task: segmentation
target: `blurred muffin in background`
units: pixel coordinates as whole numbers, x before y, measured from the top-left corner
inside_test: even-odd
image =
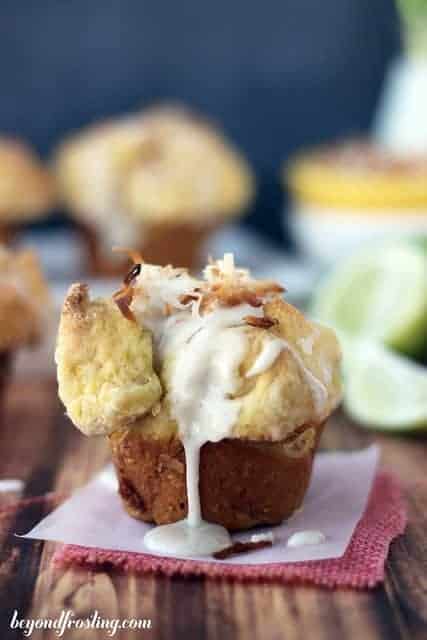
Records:
[[[252,198],[254,187],[252,172],[244,159],[214,126],[181,107],[161,106],[92,126],[70,137],[58,149],[54,161],[60,192],[71,215],[77,220],[87,242],[92,270],[97,273],[121,273],[123,268],[123,256],[111,254],[112,245],[132,246],[140,249],[145,261],[163,264],[172,263],[188,267],[198,266],[201,243],[213,229],[243,213]]]
[[[13,251],[0,246],[0,399],[9,375],[11,362],[16,351],[20,348],[26,346],[36,346],[42,338],[46,324],[50,306],[50,298],[47,285],[37,257],[31,250]]]
[[[0,136],[0,242],[6,242],[10,240],[18,226],[23,223],[30,222],[43,217],[53,205],[55,197],[54,182],[47,170],[43,167],[39,158],[28,145],[17,139]]]
[[[283,181],[289,187],[293,201],[290,223],[293,234],[299,246],[308,257],[328,263],[333,262],[369,241],[387,237],[401,238],[405,236],[427,236],[427,156],[401,156],[364,141],[348,141],[338,144],[324,147],[299,154],[283,168]]]

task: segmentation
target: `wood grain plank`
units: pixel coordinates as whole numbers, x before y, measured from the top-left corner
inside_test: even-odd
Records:
[[[158,580],[154,575],[149,575],[141,577],[134,574],[122,575],[114,574],[113,579],[116,590],[119,595],[120,615],[122,618],[133,619],[150,619],[153,625],[149,631],[144,631],[144,637],[150,638],[159,637],[161,626],[159,623],[159,614],[156,596],[158,585]],[[129,631],[128,634],[123,634],[124,638],[135,639],[135,632]]]
[[[393,544],[387,563],[387,575],[385,583],[385,589],[393,610],[397,616],[403,636],[415,640],[427,638],[427,539],[426,535],[427,527],[427,485],[422,485],[414,485],[406,494],[407,499],[409,520],[406,533]]]
[[[409,523],[406,533],[392,544],[388,561],[386,566],[387,572],[384,588],[377,591],[375,606],[379,627],[393,622],[392,628],[384,631],[388,634],[396,632],[396,626],[403,638],[417,639],[427,637],[427,487],[426,478],[427,438],[387,434],[363,430],[339,412],[332,422],[331,428],[325,431],[325,437],[321,444],[329,449],[334,448],[342,449],[366,446],[374,442],[381,447],[381,464],[395,473],[400,479],[405,490],[409,512]]]
[[[53,570],[51,561],[56,545],[48,542],[44,547],[40,560],[38,577],[35,583],[32,601],[28,614],[30,618],[46,617],[55,618],[59,616],[62,610],[71,610],[77,619],[86,617],[95,609],[111,617],[117,617],[119,610],[118,597],[110,576],[105,572],[99,572],[75,570]],[[72,428],[61,406],[57,405],[56,412],[53,419],[54,427],[60,438],[63,446],[61,464],[58,469],[51,489],[60,493],[68,494],[79,487],[84,485],[97,470],[104,465],[109,456],[105,440],[84,438]],[[69,630],[69,638],[80,638],[81,630]],[[54,631],[45,634],[47,638],[54,637]],[[40,637],[44,637],[40,631]]]
[[[381,465],[393,471],[404,484],[426,483],[427,437],[423,436],[406,436],[389,433],[378,432],[365,429],[357,425],[340,410],[336,415],[330,419],[322,437],[321,448],[328,450],[350,450],[365,447],[376,443],[381,449]]]
[[[127,575],[111,572],[106,566],[98,571],[53,570],[51,560],[55,547],[54,543],[24,542],[3,544],[0,560],[0,587],[7,589],[7,598],[0,601],[6,616],[0,621],[1,639],[7,638],[6,617],[8,622],[12,602],[24,616],[55,615],[64,607],[72,609],[75,615],[85,617],[95,609],[107,617],[152,618],[154,627],[143,635],[161,640],[196,638],[235,640],[251,638],[301,640],[313,637],[317,639],[416,640],[427,637],[427,553],[426,530],[427,496],[425,480],[426,440],[389,436],[362,430],[353,424],[341,413],[333,419],[322,440],[322,447],[330,449],[355,449],[377,441],[382,449],[382,462],[396,471],[404,482],[417,485],[409,492],[410,522],[406,535],[393,544],[387,567],[386,586],[370,592],[334,591],[270,584],[249,583]],[[27,385],[13,384],[9,394],[6,412],[8,416],[0,428],[0,448],[7,452],[0,460],[0,475],[27,479],[27,495],[51,490],[69,492],[85,483],[109,459],[108,447],[104,439],[87,439],[71,428],[57,400],[55,386],[38,383]],[[24,530],[44,514],[40,505],[21,513],[8,527]],[[105,631],[90,631],[92,640],[105,639]],[[74,631],[65,637],[75,640],[90,636]],[[136,638],[135,632],[118,633],[117,638]],[[56,637],[39,633],[40,638]]]
[[[155,604],[156,614],[155,623],[156,633],[155,637],[161,640],[168,640],[172,638],[178,640],[190,638],[207,638],[205,611],[205,581],[199,578],[189,579],[158,577]]]
[[[56,469],[60,462],[63,451],[63,447],[57,432],[54,427],[54,417],[57,413],[58,403],[55,392],[56,386],[50,381],[35,382],[24,386],[15,383],[9,392],[2,417],[0,436],[2,450],[8,453],[1,458],[0,476],[18,477],[26,481],[23,497],[28,497],[41,495],[51,490]],[[2,595],[0,602],[0,628],[3,633],[12,633],[9,627],[9,621],[14,608],[24,616],[32,599],[33,589],[38,573],[41,552],[43,545],[39,542],[19,541],[13,534],[26,531],[45,515],[45,503],[39,502],[20,510],[11,522],[1,550],[0,565],[2,576],[0,587]],[[37,436],[36,444],[34,436],[35,429]]]
[[[56,547],[55,543],[46,543],[40,560],[39,575],[35,585],[33,600],[28,615],[33,618],[44,617],[57,618],[63,610],[70,610],[76,619],[85,619],[96,611],[99,615],[109,619],[122,618],[151,618],[155,620],[156,579],[151,575],[147,580],[131,575],[124,575],[106,570],[93,571],[74,569],[61,570],[52,568],[52,556]],[[72,427],[61,409],[57,414],[55,421],[65,445],[61,465],[56,475],[53,488],[60,493],[68,493],[83,485],[92,477],[94,473],[104,466],[109,458],[109,450],[107,442],[104,438],[93,439],[85,438]],[[67,632],[70,640],[76,640],[84,636],[85,630],[74,629]],[[90,638],[105,638],[105,629],[90,630]],[[116,637],[125,638],[135,638],[135,631],[120,631]],[[39,632],[39,637],[48,638],[55,636],[53,631],[48,633]],[[152,637],[154,630],[143,632],[148,637]]]
[[[375,640],[383,639],[396,640],[402,637],[398,623],[389,609],[389,603],[382,589],[378,589],[373,592],[335,591],[335,592],[309,587],[300,587],[271,584],[232,584],[220,582],[206,582],[207,600],[207,629],[209,638],[249,638],[286,638],[286,640],[305,640],[311,637],[321,640],[348,638]]]

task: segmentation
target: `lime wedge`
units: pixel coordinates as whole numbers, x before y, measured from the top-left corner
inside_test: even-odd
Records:
[[[320,321],[354,336],[359,336],[381,342],[390,347],[407,355],[418,356],[423,353],[427,343],[427,253],[420,244],[408,242],[399,244],[389,244],[364,250],[339,265],[325,279],[316,290],[312,305],[312,314]]]
[[[344,405],[347,411],[357,422],[371,428],[393,431],[410,431],[427,429],[427,368],[416,364],[403,357],[392,352],[380,344],[365,340],[345,338],[340,333],[340,338],[344,355],[343,366],[345,395],[344,396]]]

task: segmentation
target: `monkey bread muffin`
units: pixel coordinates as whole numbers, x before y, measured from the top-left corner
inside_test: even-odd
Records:
[[[91,300],[87,285],[73,284],[63,306],[56,352],[60,396],[73,423],[86,434],[108,436],[124,505],[132,517],[162,525],[183,521],[195,527],[206,521],[234,530],[281,522],[300,506],[309,483],[313,459],[324,425],[340,401],[339,346],[333,331],[308,320],[282,298],[283,289],[274,282],[253,280],[247,270],[236,268],[231,254],[207,265],[202,279],[193,278],[186,270],[145,264],[138,258],[123,287],[112,299]]]
[[[247,208],[253,193],[253,177],[247,163],[217,128],[183,108],[163,106],[93,125],[67,139],[57,151],[54,164],[60,192],[64,203],[83,231],[93,272],[107,273],[123,273],[123,257],[111,255],[111,245],[135,246],[142,251],[147,261],[163,264],[171,263],[186,267],[197,266],[202,242],[213,229],[239,215]]]
[[[0,136],[0,242],[4,243],[9,240],[18,226],[23,223],[33,221],[43,216],[53,205],[55,196],[53,180],[36,155],[24,142],[8,137]]]
[[[14,354],[20,347],[36,345],[42,337],[46,318],[46,313],[50,299],[47,284],[42,273],[39,262],[35,254],[30,250],[13,251],[0,246],[0,269],[1,273],[0,292],[0,392],[4,390],[10,370],[10,365]]]

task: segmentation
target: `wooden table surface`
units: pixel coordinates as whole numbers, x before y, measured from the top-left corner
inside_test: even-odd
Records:
[[[19,637],[19,633],[10,629],[8,624],[16,608],[20,618],[56,617],[64,608],[85,619],[96,608],[102,616],[113,618],[151,618],[152,629],[142,632],[117,632],[115,638],[206,639],[317,639],[394,640],[400,638],[418,640],[427,639],[427,438],[390,437],[367,432],[351,424],[343,414],[337,414],[326,430],[321,446],[330,449],[354,449],[377,441],[382,449],[382,461],[397,472],[406,485],[410,521],[406,533],[393,543],[387,563],[387,577],[384,585],[371,591],[358,592],[349,590],[329,591],[316,588],[235,582],[126,575],[106,571],[60,570],[50,567],[55,544],[17,539],[12,533],[28,531],[45,513],[44,503],[37,503],[19,512],[0,529],[0,640]],[[69,424],[57,399],[55,382],[43,380],[14,383],[9,388],[0,427],[0,478],[22,478],[26,481],[24,497],[36,496],[51,491],[68,492],[84,484],[108,459],[108,451],[103,440],[85,438]],[[106,630],[74,631],[65,633],[65,638],[107,638]],[[32,638],[55,638],[55,631],[33,632]]]

